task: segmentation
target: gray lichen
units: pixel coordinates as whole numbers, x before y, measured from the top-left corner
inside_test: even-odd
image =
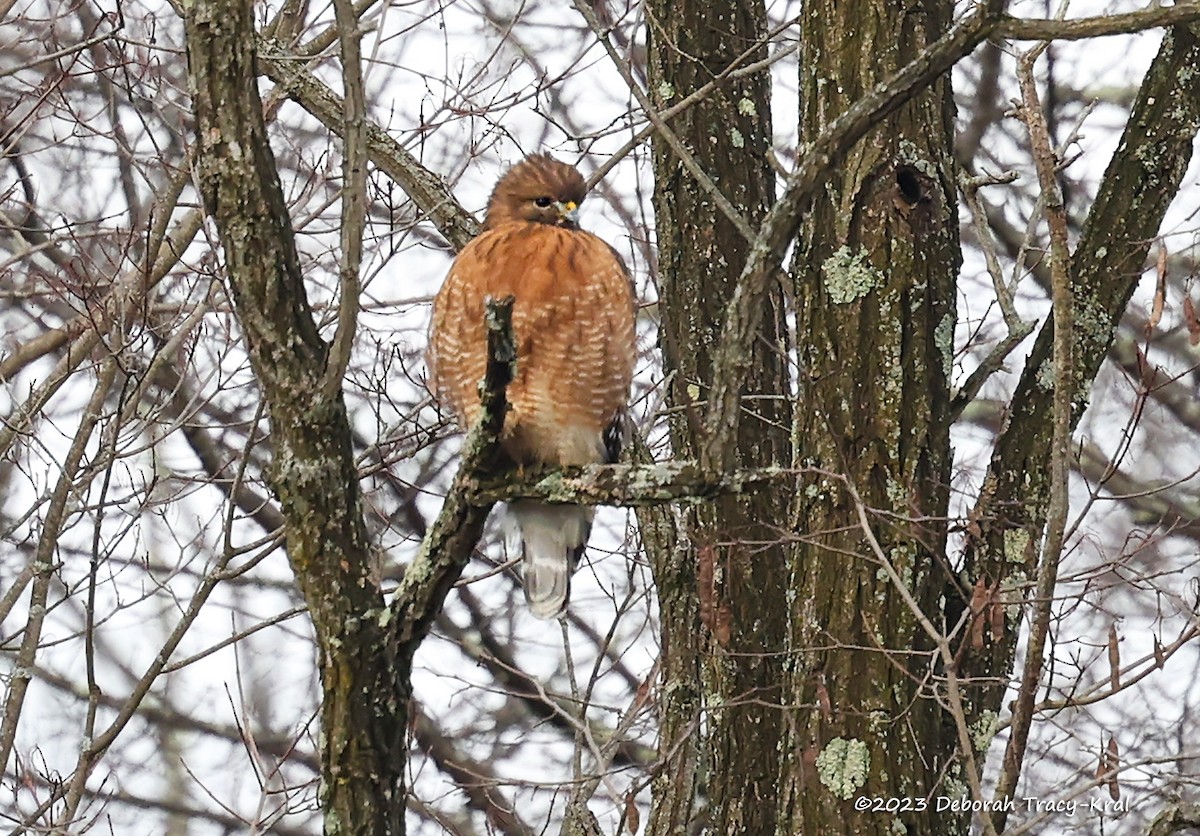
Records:
[[[839,798],[847,801],[865,784],[869,772],[870,760],[869,748],[862,740],[852,739],[848,740],[840,737],[829,741],[817,757],[816,764],[819,779],[823,785]]]
[[[989,748],[998,728],[998,716],[995,711],[985,710],[970,728],[972,741],[978,753],[985,753]]]
[[[862,251],[852,252],[847,246],[842,246],[823,262],[822,267],[825,288],[831,300],[836,304],[847,304],[862,298],[875,289],[883,284],[884,276],[871,265]]]
[[[935,328],[934,337],[936,346],[942,358],[943,372],[948,380],[952,375],[954,348],[955,316],[952,312],[944,315]]]

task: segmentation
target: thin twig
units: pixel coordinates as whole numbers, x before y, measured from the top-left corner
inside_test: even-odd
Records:
[[[936,645],[938,654],[944,666],[947,699],[955,725],[960,752],[964,760],[966,777],[973,799],[983,799],[981,780],[956,670],[956,664],[949,637],[941,632],[930,620],[884,551],[870,524],[866,506],[850,478],[843,478],[843,482],[854,503],[861,530],[878,563],[884,570],[893,586],[928,638]],[[983,817],[986,836],[997,836],[987,818]]]
[[[658,117],[665,122],[704,100],[728,80],[742,77],[765,69],[798,51],[799,44],[795,43],[777,50],[767,58],[743,65],[746,60],[772,41],[780,32],[795,23],[795,19],[791,19],[766,33],[736,57],[720,72],[702,86],[671,106],[658,112]],[[606,174],[634,149],[638,147],[658,129],[652,122],[638,131],[587,178],[586,184],[589,190],[604,178]]]
[[[83,458],[115,378],[118,366],[111,356],[105,363],[83,415],[52,493],[33,559],[34,573],[27,619],[20,647],[15,658],[0,725],[0,765],[8,764],[40,644],[42,629],[47,611],[48,594],[55,564],[55,555],[63,525],[66,521],[68,501],[76,489],[75,481]]]
[[[988,221],[988,213],[979,192],[981,186],[1013,182],[1017,177],[1017,172],[1009,172],[1003,175],[963,178],[960,183],[961,191],[970,209],[978,243],[985,259],[986,268],[992,282],[1007,334],[994,346],[953,396],[951,407],[951,419],[957,418],[965,407],[973,401],[988,379],[1001,368],[1009,355],[1036,328],[1036,319],[1024,320],[1016,310],[1013,285],[1005,281],[996,246]]]
[[[1046,528],[1031,607],[1030,631],[1020,683],[1012,715],[1012,725],[995,791],[996,801],[1013,798],[1021,772],[1033,714],[1034,703],[1041,675],[1069,507],[1069,487],[1072,404],[1075,388],[1073,347],[1071,271],[1066,210],[1057,177],[1057,159],[1052,146],[1034,75],[1034,64],[1048,44],[1042,43],[1018,57],[1017,75],[1022,95],[1021,111],[1029,136],[1050,238],[1050,264],[1054,330],[1053,353],[1054,391],[1053,395],[1049,493]],[[1002,830],[1008,814],[1004,804],[998,804],[991,818],[996,830]]]
[[[322,387],[325,397],[332,398],[341,390],[342,381],[351,358],[357,323],[361,285],[360,276],[366,207],[367,159],[365,137],[365,99],[361,61],[361,33],[352,0],[333,0],[339,41],[344,95],[342,115],[342,175],[339,279],[340,289],[338,322],[327,361]]]

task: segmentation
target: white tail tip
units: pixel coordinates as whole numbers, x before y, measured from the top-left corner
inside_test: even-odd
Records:
[[[564,610],[569,600],[571,578],[586,545],[594,512],[590,508],[572,505],[553,505],[530,501],[519,501],[509,504],[509,510],[516,523],[510,530],[510,551],[519,551],[523,556],[523,584],[525,597],[532,614],[541,619],[554,619]]]

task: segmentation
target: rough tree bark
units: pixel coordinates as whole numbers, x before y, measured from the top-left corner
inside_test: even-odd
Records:
[[[687,483],[740,491],[685,510],[656,505],[642,511],[642,531],[655,573],[662,615],[661,755],[649,833],[672,836],[704,827],[714,833],[944,833],[965,828],[965,820],[918,810],[884,814],[852,809],[854,796],[909,798],[964,794],[954,731],[939,702],[945,672],[894,578],[929,619],[964,588],[947,570],[945,539],[949,472],[949,390],[958,250],[949,83],[943,79],[888,114],[827,176],[806,217],[790,278],[797,323],[800,392],[793,417],[782,286],[772,283],[741,394],[735,458],[721,466],[760,470],[752,479],[703,469]],[[495,496],[481,483],[503,412],[503,362],[492,363],[490,392],[500,391],[487,426],[471,436],[460,477],[392,604],[385,603],[373,574],[342,396],[320,397],[329,353],[311,315],[257,92],[252,7],[246,0],[193,0],[185,6],[201,187],[222,243],[232,293],[271,420],[272,484],[286,521],[288,553],[315,626],[322,683],[322,793],[326,833],[403,833],[407,706],[412,655],[469,555]],[[725,310],[753,250],[744,231],[757,230],[772,205],[776,179],[765,161],[771,135],[767,70],[724,77],[730,67],[766,58],[764,3],[748,0],[726,5],[649,1],[650,90],[661,108],[722,75],[717,92],[675,117],[654,141],[663,359],[670,378],[671,438],[677,457],[709,464],[704,417]],[[1175,29],[1152,69],[1072,264],[1084,315],[1077,347],[1080,387],[1090,381],[1186,162],[1200,113],[1197,38],[1190,28]],[[802,136],[809,141],[948,29],[951,1],[821,0],[803,5]],[[1035,371],[1050,337],[1042,335],[1022,383],[977,518],[983,528],[963,574],[993,582],[1037,557],[1024,546],[1039,532],[1039,495],[1021,496],[1023,474],[1041,474],[1047,443],[1038,430],[1048,423]],[[963,661],[972,674],[1007,679],[1013,637]],[[829,474],[788,494],[777,487],[781,466]],[[261,64],[311,105],[319,97],[267,57]],[[437,218],[460,245],[473,226],[453,211]],[[972,719],[998,707],[999,686],[974,701]],[[984,21],[949,52],[984,37]],[[367,142],[378,155],[386,137],[377,131]],[[669,498],[647,489],[648,503]]]
[[[284,517],[288,555],[315,630],[321,685],[321,798],[325,834],[403,834],[405,830],[405,769],[412,658],[477,542],[492,501],[470,502],[477,477],[493,472],[496,441],[506,409],[504,389],[512,374],[511,300],[488,306],[489,364],[481,390],[485,415],[466,439],[462,464],[448,498],[390,604],[382,596],[365,528],[347,414],[340,387],[331,397],[323,393],[330,353],[313,320],[273,154],[267,140],[256,78],[252,5],[248,0],[199,0],[186,7],[187,52],[198,139],[197,168],[206,208],[215,222],[238,318],[245,331],[251,364],[260,383],[271,426],[271,483]]]
[[[931,643],[865,542],[854,494],[872,511],[871,527],[895,571],[926,613],[939,611],[948,488],[949,367],[954,334],[954,284],[959,261],[949,83],[938,82],[880,122],[829,177],[806,220],[794,269],[801,386],[794,426],[789,415],[781,292],[773,287],[741,393],[737,467],[791,461],[800,469],[823,468],[835,476],[797,491],[789,508],[779,492],[693,514],[682,527],[655,513],[645,521],[663,615],[662,753],[670,762],[657,781],[652,833],[674,833],[702,822],[722,833],[887,831],[895,817],[853,813],[845,802],[853,793],[924,797],[951,763],[955,737],[933,699],[920,699],[932,661]],[[667,136],[655,142],[662,348],[677,416],[671,431],[675,448],[704,456],[705,437],[696,417],[712,382],[713,346],[748,248]],[[924,3],[903,11],[883,2],[806,4],[802,27],[802,135],[811,142],[860,99],[929,47],[950,26],[951,3]],[[752,228],[758,228],[771,202],[770,174],[761,160],[767,80],[753,74],[723,88],[723,95],[671,121],[676,136]],[[651,88],[662,106],[718,75],[762,37],[764,12],[756,3],[711,12],[700,3],[649,6]],[[931,816],[910,812],[899,820],[929,833]]]
[[[796,418],[797,462],[828,471],[832,476],[796,495],[790,518],[799,539],[790,556],[791,664],[786,692],[791,706],[783,777],[789,796],[779,818],[780,833],[953,833],[952,814],[916,810],[884,813],[858,810],[849,801],[858,796],[920,799],[954,774],[954,735],[935,698],[933,645],[872,548],[860,519],[860,500],[881,551],[925,614],[935,614],[946,581],[945,537],[949,476],[949,377],[955,324],[955,284],[960,258],[953,156],[953,109],[948,79],[943,78],[881,122],[851,152],[813,204],[803,226],[793,267],[801,380]],[[825,0],[805,4],[802,17],[801,139],[812,139],[855,101],[935,42],[950,26],[953,4],[945,0],[900,4],[879,0],[850,3]]]
[[[234,301],[270,418],[272,448],[271,482],[285,518],[288,555],[309,610],[316,636],[323,693],[321,719],[323,777],[321,794],[327,833],[403,833],[403,768],[406,752],[406,682],[394,675],[388,656],[396,654],[386,629],[384,601],[372,571],[344,400],[319,396],[328,352],[309,307],[276,165],[267,140],[256,78],[252,4],[241,0],[194,2],[187,10],[187,47],[198,141],[197,166],[206,206],[217,226]]]
[[[773,743],[781,735],[780,691],[786,625],[784,555],[777,524],[783,517],[785,492],[762,490],[686,510],[682,527],[667,508],[642,514],[643,534],[654,570],[662,616],[661,752],[668,760],[657,780],[650,833],[675,836],[705,822],[710,833],[773,833],[779,750]],[[752,229],[759,227],[774,198],[774,175],[765,158],[771,142],[769,73],[763,69],[722,84],[710,97],[670,121],[670,130],[712,182],[704,186],[662,134],[653,139],[654,199],[659,255],[660,344],[670,380],[669,404],[679,408],[670,428],[677,457],[705,458],[702,418],[713,373],[714,351],[734,285],[747,260],[751,243],[715,202],[709,190],[715,185]],[[765,59],[766,12],[758,0],[722,4],[654,0],[647,5],[651,89],[657,108],[669,107],[735,64]],[[752,370],[740,389],[744,414],[737,440],[736,466],[751,468],[790,463],[788,428],[790,417],[782,291],[777,282],[769,295],[770,308],[754,346]]]

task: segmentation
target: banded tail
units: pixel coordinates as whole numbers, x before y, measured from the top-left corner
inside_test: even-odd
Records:
[[[590,532],[594,510],[587,506],[550,504],[529,500],[520,500],[509,504],[510,521],[509,552],[519,551],[523,556],[522,570],[524,593],[531,612],[538,618],[549,619],[557,617],[566,607],[570,592],[570,580],[583,554]]]

